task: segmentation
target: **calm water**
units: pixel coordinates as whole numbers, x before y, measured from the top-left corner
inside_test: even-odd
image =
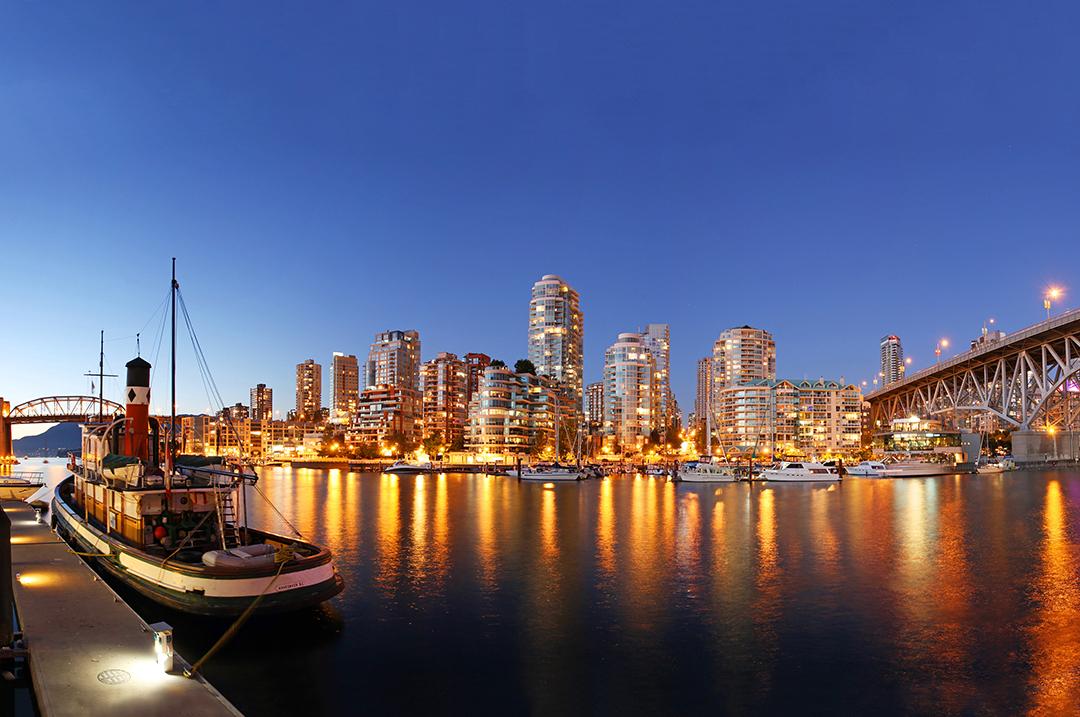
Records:
[[[1080,473],[1039,473],[896,480],[851,479],[834,486],[782,485],[687,486],[649,478],[619,477],[547,488],[502,477],[470,475],[387,476],[306,470],[267,469],[259,486],[306,537],[332,546],[347,590],[322,609],[301,615],[254,620],[203,672],[247,715],[359,713],[370,714],[739,714],[755,712],[1053,714],[1075,712],[1080,704]],[[176,627],[178,649],[192,662],[218,637],[228,623],[204,622],[131,598],[147,620],[165,619]],[[277,529],[278,517],[252,499],[253,522]]]

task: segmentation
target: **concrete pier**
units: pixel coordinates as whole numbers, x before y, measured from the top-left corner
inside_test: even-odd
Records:
[[[33,509],[25,503],[5,502],[2,507],[11,522],[11,567],[15,602],[29,657],[32,683],[39,710],[44,717],[104,715],[125,716],[220,715],[234,717],[240,713],[205,680],[183,678],[184,661],[177,654],[173,674],[164,673],[155,656],[154,637],[147,624],[46,525],[37,523]]]

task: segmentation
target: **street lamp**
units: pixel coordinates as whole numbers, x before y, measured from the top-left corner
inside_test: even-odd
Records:
[[[936,357],[936,363],[940,362],[940,358],[942,353],[942,349],[949,347],[949,342],[947,338],[942,338],[937,344],[934,352]]]
[[[1063,292],[1059,287],[1050,287],[1044,296],[1043,306],[1047,314],[1047,320],[1050,320],[1051,310],[1051,302],[1059,299]]]

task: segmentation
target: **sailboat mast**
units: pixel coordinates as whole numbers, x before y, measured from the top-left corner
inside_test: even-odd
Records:
[[[104,375],[103,370],[103,358],[104,354],[103,345],[103,339],[104,331],[101,329],[100,336],[99,367],[99,422],[103,422],[103,381]]]
[[[170,475],[175,464],[175,450],[176,446],[175,435],[176,413],[176,294],[178,287],[175,270],[176,260],[173,256],[172,261],[171,296],[171,355],[170,378],[170,425],[168,433],[169,441],[166,453],[168,457],[167,475],[166,481],[171,483]]]

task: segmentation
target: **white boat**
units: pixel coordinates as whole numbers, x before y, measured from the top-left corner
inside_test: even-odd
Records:
[[[887,466],[881,461],[864,461],[852,466],[845,466],[845,470],[849,475],[867,477],[886,477]]]
[[[403,474],[424,473],[432,470],[432,464],[428,462],[416,464],[411,464],[404,461],[397,461],[383,470],[382,473],[397,474]]]
[[[539,465],[531,467],[522,467],[518,477],[522,480],[545,481],[574,481],[581,480],[583,476],[582,470],[572,467],[556,465]]]
[[[739,480],[733,467],[720,465],[707,461],[692,461],[684,464],[677,470],[677,480],[687,482],[732,482]]]
[[[925,477],[956,474],[962,472],[953,464],[932,461],[914,460],[907,460],[887,463],[884,477]]]
[[[645,471],[645,476],[665,476],[669,475],[668,470],[661,466],[657,465],[648,466]]]
[[[786,462],[781,464],[779,468],[762,470],[760,476],[763,480],[779,482],[801,482],[840,481],[841,477],[837,468],[830,468],[814,462]]]

